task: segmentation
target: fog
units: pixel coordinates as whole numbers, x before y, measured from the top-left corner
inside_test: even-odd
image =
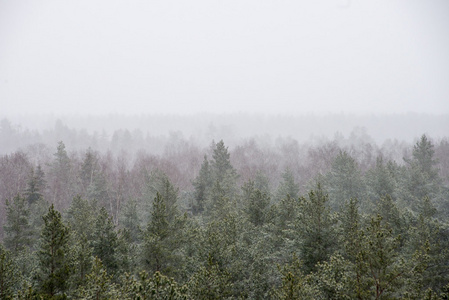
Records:
[[[217,1],[213,0],[183,1],[27,1],[1,0],[0,5],[0,117],[25,116],[44,114],[66,115],[151,114],[239,113],[288,114],[366,113],[374,114],[415,112],[440,115],[449,113],[449,1],[355,1],[347,0],[317,1]]]

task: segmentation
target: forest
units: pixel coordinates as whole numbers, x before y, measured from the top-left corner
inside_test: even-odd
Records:
[[[259,135],[233,141],[230,147],[226,141],[215,136],[204,145],[178,132],[159,137],[119,129],[110,136],[72,129],[58,122],[54,129],[42,132],[15,130],[8,120],[3,120],[0,129],[0,173],[0,299],[449,299],[449,139],[421,133],[412,140],[386,140],[381,144],[373,140],[363,128],[355,128],[347,137],[337,132],[333,138],[317,138],[299,142],[296,138],[279,136],[273,140]]]

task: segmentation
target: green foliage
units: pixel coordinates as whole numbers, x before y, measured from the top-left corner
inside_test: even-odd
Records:
[[[289,264],[287,264],[280,270],[282,278],[282,282],[281,286],[277,289],[273,291],[273,299],[291,300],[302,299],[320,299],[320,292],[317,287],[309,283],[313,280],[311,279],[310,275],[305,275],[302,271],[303,267],[302,267],[301,263],[296,256],[293,256],[292,262]]]
[[[142,260],[146,270],[147,270],[151,273],[158,271],[167,274],[175,274],[178,258],[176,251],[180,247],[179,240],[180,235],[179,234],[183,226],[183,220],[176,215],[176,210],[171,210],[167,209],[167,202],[158,192],[154,200],[149,223],[144,234],[144,241],[142,247]]]
[[[331,256],[328,261],[318,263],[317,270],[311,277],[313,278],[312,284],[320,290],[324,299],[355,299],[354,286],[354,274],[353,269],[354,267],[350,261],[346,260],[340,255],[336,254]]]
[[[40,165],[38,165],[36,171],[32,167],[30,174],[29,180],[28,180],[26,189],[24,194],[28,203],[30,206],[39,200],[43,197],[42,192],[44,191],[46,183],[45,180],[45,175]]]
[[[307,198],[303,197],[300,198],[300,215],[298,221],[298,232],[301,239],[300,256],[304,264],[304,268],[307,273],[316,269],[316,264],[324,261],[328,259],[335,249],[335,244],[337,239],[337,235],[334,229],[334,225],[336,222],[335,218],[331,213],[327,205],[329,199],[319,183],[315,190],[310,191]]]
[[[193,182],[194,192],[194,202],[192,205],[192,210],[194,214],[198,214],[204,212],[205,204],[209,196],[210,191],[212,187],[213,181],[210,167],[209,162],[206,155],[204,159],[202,164],[198,175]]]
[[[229,273],[221,268],[215,263],[214,263],[212,258],[210,257],[206,266],[203,267],[197,272],[193,275],[188,283],[188,290],[189,294],[192,299],[204,300],[209,299],[225,299],[230,298],[232,294],[232,290],[233,286]]]
[[[93,251],[93,255],[99,258],[108,272],[114,274],[118,269],[118,265],[116,256],[117,244],[117,234],[115,231],[115,227],[110,216],[104,207],[102,207],[99,212],[95,222],[92,244]]]
[[[17,285],[18,276],[14,262],[10,252],[4,249],[3,245],[0,243],[0,299],[12,299]]]
[[[85,199],[78,195],[79,196],[74,197],[70,206],[66,213],[66,218],[71,227],[79,236],[83,235],[90,241],[92,240],[94,232],[97,215],[97,206],[95,201],[90,201],[87,199]]]
[[[51,199],[51,202],[56,204],[58,208],[59,207],[64,207],[70,198],[73,192],[73,188],[76,182],[73,177],[72,170],[72,163],[66,151],[64,143],[61,140],[58,144],[56,153],[54,153],[54,157],[49,174],[49,182],[50,188],[54,191],[53,195],[53,199]]]
[[[92,256],[93,250],[87,237],[84,233],[79,234],[75,232],[71,236],[70,247],[71,251],[71,255],[73,267],[73,275],[71,278],[72,282],[75,287],[85,284],[86,280],[86,276],[91,268],[92,262]]]
[[[435,167],[437,162],[434,158],[435,151],[434,146],[428,139],[426,135],[422,135],[420,140],[415,144],[412,151],[413,161],[417,163],[421,172],[426,173],[431,180],[435,179],[438,173]]]
[[[339,155],[337,156],[332,164],[332,169],[326,176],[326,187],[329,192],[330,201],[329,205],[334,209],[339,209],[348,199],[355,198],[361,199],[362,194],[364,191],[364,186],[361,174],[356,161],[345,151],[340,151]]]
[[[60,296],[64,296],[68,286],[68,282],[71,272],[71,268],[69,256],[69,229],[62,221],[60,213],[54,209],[54,205],[51,205],[47,214],[43,216],[44,222],[44,226],[41,233],[40,246],[37,253],[38,263],[38,269],[35,276],[36,286],[41,294],[49,297]]]
[[[119,294],[114,283],[112,282],[112,278],[107,272],[99,258],[95,258],[92,264],[92,268],[89,274],[87,274],[86,283],[82,286],[81,286],[77,292],[76,298],[81,299],[118,299],[116,300],[122,299]]]
[[[122,227],[126,229],[129,235],[130,242],[134,243],[138,243],[141,239],[142,235],[142,230],[140,224],[140,220],[138,210],[138,206],[136,201],[131,199],[124,206],[122,210],[122,214],[121,223]]]
[[[248,219],[252,224],[256,226],[260,226],[264,224],[267,218],[268,210],[270,202],[270,198],[266,193],[262,193],[259,189],[255,188],[254,182],[250,181],[245,184],[243,188],[244,192],[245,209]]]
[[[396,181],[394,172],[397,167],[389,160],[386,164],[383,159],[380,155],[376,161],[376,165],[368,171],[366,175],[365,175],[367,187],[367,194],[371,200],[371,201],[375,202],[379,199],[388,195],[391,196],[395,195],[396,185]]]
[[[282,179],[281,183],[280,183],[276,193],[276,197],[277,201],[279,201],[284,198],[289,197],[295,199],[297,199],[299,195],[299,188],[297,184],[293,173],[290,168],[286,168],[283,174],[282,175]]]
[[[27,177],[31,163],[23,171],[22,182],[17,184],[27,197],[16,196],[1,212],[5,246],[12,251],[6,251],[0,244],[0,298],[29,299],[327,299],[447,299],[449,292],[449,227],[445,213],[447,189],[436,173],[437,167],[446,168],[434,158],[433,146],[426,137],[421,139],[412,150],[411,158],[403,165],[382,159],[383,149],[375,164],[370,153],[363,154],[357,149],[350,149],[362,166],[344,150],[335,158],[331,171],[323,177],[301,178],[302,183],[322,178],[329,194],[319,185],[301,197],[292,170],[286,169],[274,194],[270,187],[278,178],[279,170],[273,162],[263,160],[261,165],[241,166],[243,176],[253,178],[238,188],[236,171],[230,161],[230,154],[222,141],[213,145],[210,162],[205,156],[199,173],[193,182],[185,175],[193,176],[199,165],[189,170],[175,154],[170,161],[160,161],[158,157],[137,158],[135,165],[128,170],[123,163],[117,168],[112,157],[88,150],[83,158],[70,160],[62,143],[49,167],[48,190],[42,182],[44,175],[37,175],[39,167]],[[53,206],[49,208],[41,194],[54,196],[51,202],[68,208],[64,215],[67,227]],[[96,197],[119,217],[112,219],[107,208],[97,209],[97,203],[92,197]],[[294,167],[303,174],[316,173],[308,164]],[[181,191],[173,185],[168,176],[157,168],[165,169],[182,187]],[[2,188],[7,186],[7,172],[0,179]],[[192,207],[177,206],[190,198]],[[274,171],[269,179],[259,170]],[[326,161],[326,171],[331,167],[332,154]],[[35,230],[42,231],[37,244]],[[199,156],[197,152],[191,162],[196,163]],[[74,190],[81,195],[73,198]],[[5,172],[0,160],[0,171]],[[118,199],[113,206],[111,198]],[[186,185],[191,181],[191,191]],[[12,192],[0,192],[10,196]]]
[[[26,199],[18,194],[14,197],[12,202],[6,201],[6,222],[4,228],[6,235],[4,241],[5,246],[12,251],[16,253],[30,246],[32,233],[31,228],[29,222],[29,208],[28,210]]]
[[[187,294],[186,287],[184,286],[180,286],[171,278],[167,277],[156,271],[153,276],[149,276],[148,273],[143,271],[139,275],[137,280],[128,274],[126,274],[122,288],[121,294],[123,299],[138,300],[156,300],[160,299],[173,300],[177,300],[190,299]]]

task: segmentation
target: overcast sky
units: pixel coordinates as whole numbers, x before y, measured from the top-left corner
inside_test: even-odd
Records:
[[[405,112],[449,113],[449,1],[417,0],[335,0],[319,1],[281,0],[162,0],[122,1],[102,0],[44,1],[0,0],[0,115],[23,113],[90,114],[124,113],[129,114],[219,112],[309,113],[344,112],[400,113]]]

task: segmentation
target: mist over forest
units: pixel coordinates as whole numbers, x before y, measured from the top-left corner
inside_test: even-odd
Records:
[[[239,114],[64,116],[28,116],[4,118],[0,121],[0,280],[5,283],[0,289],[1,298],[85,299],[96,295],[103,299],[140,299],[148,292],[158,299],[381,299],[388,297],[407,299],[447,299],[449,291],[449,142],[447,134],[449,119],[447,115],[406,114],[400,115],[263,115]]]
[[[449,0],[304,1],[214,0],[127,1],[89,0],[66,1],[0,0],[0,299],[45,300],[84,299],[143,300],[276,299],[363,300],[368,299],[449,300]]]

